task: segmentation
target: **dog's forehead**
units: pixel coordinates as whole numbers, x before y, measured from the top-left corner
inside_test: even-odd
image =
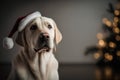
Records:
[[[52,21],[52,19],[47,17],[42,17],[44,16],[40,17],[43,21],[44,20]]]
[[[54,23],[53,19],[46,17],[41,17],[41,21],[48,23],[52,25],[53,25],[53,21]]]
[[[54,27],[54,23],[55,23],[53,19],[46,17],[39,17],[35,19],[34,19],[32,23],[32,24],[36,23],[39,27],[39,24],[41,26],[46,25],[46,26],[50,24],[50,25]]]

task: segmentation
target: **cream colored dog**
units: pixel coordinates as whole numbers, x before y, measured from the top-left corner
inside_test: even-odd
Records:
[[[55,44],[57,44],[62,40],[62,36],[56,25],[56,23],[50,18],[45,17],[41,16],[42,17],[37,17],[33,19],[27,24],[23,30],[19,32],[17,37],[16,40],[17,43],[22,46],[21,51],[21,52],[16,55],[12,63],[12,70],[8,79],[9,80],[59,80],[58,69],[58,62],[55,57],[53,53],[56,47],[55,48]]]

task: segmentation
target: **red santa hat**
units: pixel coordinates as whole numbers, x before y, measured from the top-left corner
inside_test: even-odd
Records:
[[[13,41],[12,37],[16,31],[20,32],[21,31],[26,27],[26,25],[34,19],[38,17],[42,17],[41,16],[40,12],[36,11],[37,12],[34,12],[25,16],[18,18],[14,26],[10,32],[7,38],[6,36],[3,40],[3,46],[8,49],[12,49],[14,45],[14,41]]]

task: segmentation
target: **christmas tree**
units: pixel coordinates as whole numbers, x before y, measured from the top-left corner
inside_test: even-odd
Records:
[[[105,18],[103,18],[103,31],[105,32],[101,33],[98,33],[97,36],[98,41],[97,45],[89,47],[87,49],[85,53],[86,55],[89,54],[93,54],[94,58],[98,60],[97,63],[97,64],[108,65],[120,65],[120,0],[118,0],[118,2],[114,7],[112,3],[109,3],[109,9],[107,9],[107,10],[112,17],[111,19]]]

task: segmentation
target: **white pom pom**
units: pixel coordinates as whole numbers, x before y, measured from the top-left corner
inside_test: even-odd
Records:
[[[8,37],[5,37],[3,41],[3,47],[7,48],[8,49],[12,49],[14,45],[13,39]]]

